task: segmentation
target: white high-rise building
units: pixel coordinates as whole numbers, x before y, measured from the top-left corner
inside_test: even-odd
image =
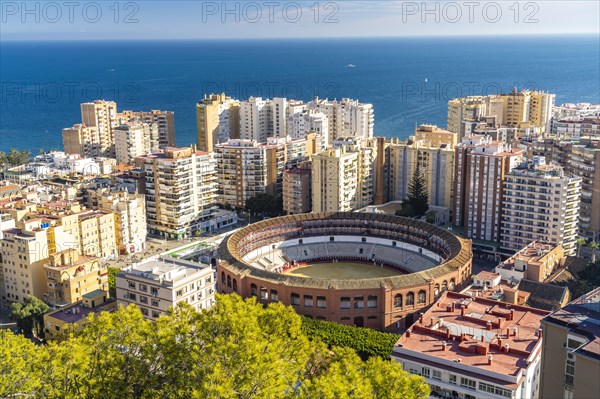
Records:
[[[321,149],[327,148],[329,144],[329,121],[325,114],[311,110],[304,110],[304,111],[291,114],[288,119],[288,137],[293,139],[304,138],[309,133],[314,132],[321,136],[321,140],[320,145]]]
[[[308,107],[322,113],[328,118],[329,124],[329,143],[331,143],[337,138],[343,137],[364,138],[369,139],[373,137],[374,119],[374,113],[372,104],[364,104],[352,99],[344,98],[340,101],[334,100],[333,101],[316,98],[308,104]]]
[[[240,139],[245,140],[254,140],[260,143],[266,143],[268,137],[273,137],[272,105],[271,102],[260,97],[251,97],[248,99],[240,102]]]
[[[571,255],[575,253],[578,228],[581,184],[581,177],[569,177],[564,174],[562,167],[555,165],[547,165],[542,157],[534,157],[533,161],[521,165],[505,175],[504,189],[501,224],[501,236],[502,250],[506,252],[516,252],[526,245],[534,241],[543,241],[555,244],[562,243],[566,254]]]
[[[197,232],[202,233],[213,230],[212,220],[217,212],[217,185],[216,162],[211,153],[201,152],[191,148],[171,148],[159,152],[143,156],[136,159],[136,163],[142,166],[146,172],[146,201],[147,219],[149,232],[170,238],[179,239],[191,236]]]

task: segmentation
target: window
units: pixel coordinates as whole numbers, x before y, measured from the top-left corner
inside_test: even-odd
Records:
[[[158,318],[159,316],[159,312],[157,311],[152,311],[152,317],[154,318]]]
[[[349,321],[350,319],[350,317],[342,317],[341,320],[344,321]]]
[[[159,305],[159,301],[155,299],[152,299],[151,301],[151,305],[155,307],[158,307]]]
[[[426,293],[424,290],[420,290],[418,294],[418,298],[417,300],[418,304],[425,304],[426,300]]]
[[[341,299],[340,308],[343,309],[350,309],[350,297],[342,297]]]
[[[421,376],[428,378],[430,377],[430,369],[426,367],[422,367],[421,370]]]
[[[457,376],[452,374],[450,374],[449,377],[449,383],[453,385],[456,385],[457,383]]]
[[[463,387],[474,390],[476,390],[476,382],[467,378],[463,377],[461,377],[461,381],[460,386]]]
[[[396,294],[394,297],[394,308],[402,308],[402,299],[403,299],[401,294]]]
[[[406,295],[406,305],[409,306],[413,306],[414,304],[414,293],[410,292]]]
[[[136,287],[136,286],[135,282],[130,282],[132,281],[128,282],[129,289],[130,288],[135,289]]]
[[[440,294],[440,289],[439,284],[436,283],[434,286],[434,297],[435,299],[439,298]]]
[[[573,358],[574,359],[567,358],[565,372],[565,383],[569,385],[574,385],[575,365],[575,359]],[[568,356],[572,358],[572,354],[569,353]]]
[[[130,293],[129,294],[129,299],[135,301],[136,299],[136,294]]]
[[[354,308],[357,309],[363,309],[364,307],[364,297],[362,296],[355,296],[354,299]]]
[[[270,292],[271,297],[271,301],[274,302],[275,302],[279,300],[278,298],[278,294],[277,290],[271,290],[271,294]]]
[[[181,289],[176,291],[176,296],[177,298],[182,296],[183,294],[183,290]]]
[[[146,292],[147,290],[147,285],[143,284],[139,284],[139,290],[142,291]]]
[[[441,375],[441,371],[439,370],[432,370],[432,378],[437,380],[441,380],[442,379]]]
[[[205,280],[205,284],[211,284],[212,280],[212,278],[210,277],[206,277]]]
[[[367,319],[370,320],[376,320],[377,318],[377,316],[368,316]]]
[[[148,316],[149,312],[147,308],[141,307],[140,308],[141,313],[145,316]]]
[[[145,296],[140,296],[140,302],[143,303],[147,304],[148,302],[148,298]]]
[[[313,305],[313,297],[310,295],[304,295],[304,306],[307,307],[312,307]]]
[[[480,382],[479,385],[479,390],[508,398],[512,398],[512,396],[513,392],[504,388],[493,385]]]
[[[326,297],[322,296],[317,296],[317,308],[326,308]]]
[[[231,278],[228,274],[227,279],[227,287],[231,288],[232,287],[232,283]]]
[[[291,296],[291,304],[295,306],[299,306],[300,304],[300,295],[296,293],[292,293]]]
[[[335,242],[333,241],[335,240],[333,236],[331,237],[329,237],[329,241],[331,242]]]
[[[372,295],[368,296],[368,308],[377,308],[377,296],[373,296]]]
[[[237,280],[235,279],[233,279],[233,289],[236,293],[237,291]]]
[[[221,272],[221,277],[223,285],[224,284],[226,283],[226,276],[224,272]]]
[[[250,289],[251,287],[251,296],[257,296],[257,286],[255,284],[251,284]]]
[[[261,287],[260,290],[260,299],[263,300],[268,300],[268,292],[266,288],[265,287]]]
[[[151,294],[156,295],[158,295],[158,288],[154,287],[151,287]]]

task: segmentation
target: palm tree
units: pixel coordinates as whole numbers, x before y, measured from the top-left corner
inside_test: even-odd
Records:
[[[576,241],[578,247],[577,252],[577,257],[581,256],[580,255],[580,251],[582,246],[586,244],[586,239],[582,237],[579,237]]]
[[[596,260],[596,251],[599,247],[600,249],[600,245],[598,242],[594,241],[592,241],[589,245],[589,246],[592,250],[592,262],[593,264]]]

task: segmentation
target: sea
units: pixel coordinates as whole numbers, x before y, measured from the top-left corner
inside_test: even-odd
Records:
[[[405,138],[413,132],[416,125],[426,123],[446,127],[448,100],[456,97],[507,92],[514,89],[540,89],[556,94],[556,103],[575,102],[600,103],[600,37],[596,35],[571,35],[567,36],[496,36],[468,37],[232,40],[144,41],[0,41],[0,152],[14,148],[32,151],[62,149],[61,130],[81,121],[79,104],[96,99],[115,100],[119,110],[147,110],[156,109],[174,111],[176,144],[184,147],[196,141],[195,104],[207,94],[220,91],[241,100],[251,96],[292,98],[308,101],[315,97],[334,99],[351,98],[374,105],[376,135]]]

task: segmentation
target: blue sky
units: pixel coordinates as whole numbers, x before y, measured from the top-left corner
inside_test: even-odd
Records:
[[[90,1],[11,1],[1,0],[0,40],[88,40],[111,39],[216,39],[239,38],[276,38],[406,36],[534,34],[563,34],[600,33],[600,2],[595,0],[491,1],[429,1],[329,0],[201,1],[156,1],[152,0],[130,1],[102,0]]]

